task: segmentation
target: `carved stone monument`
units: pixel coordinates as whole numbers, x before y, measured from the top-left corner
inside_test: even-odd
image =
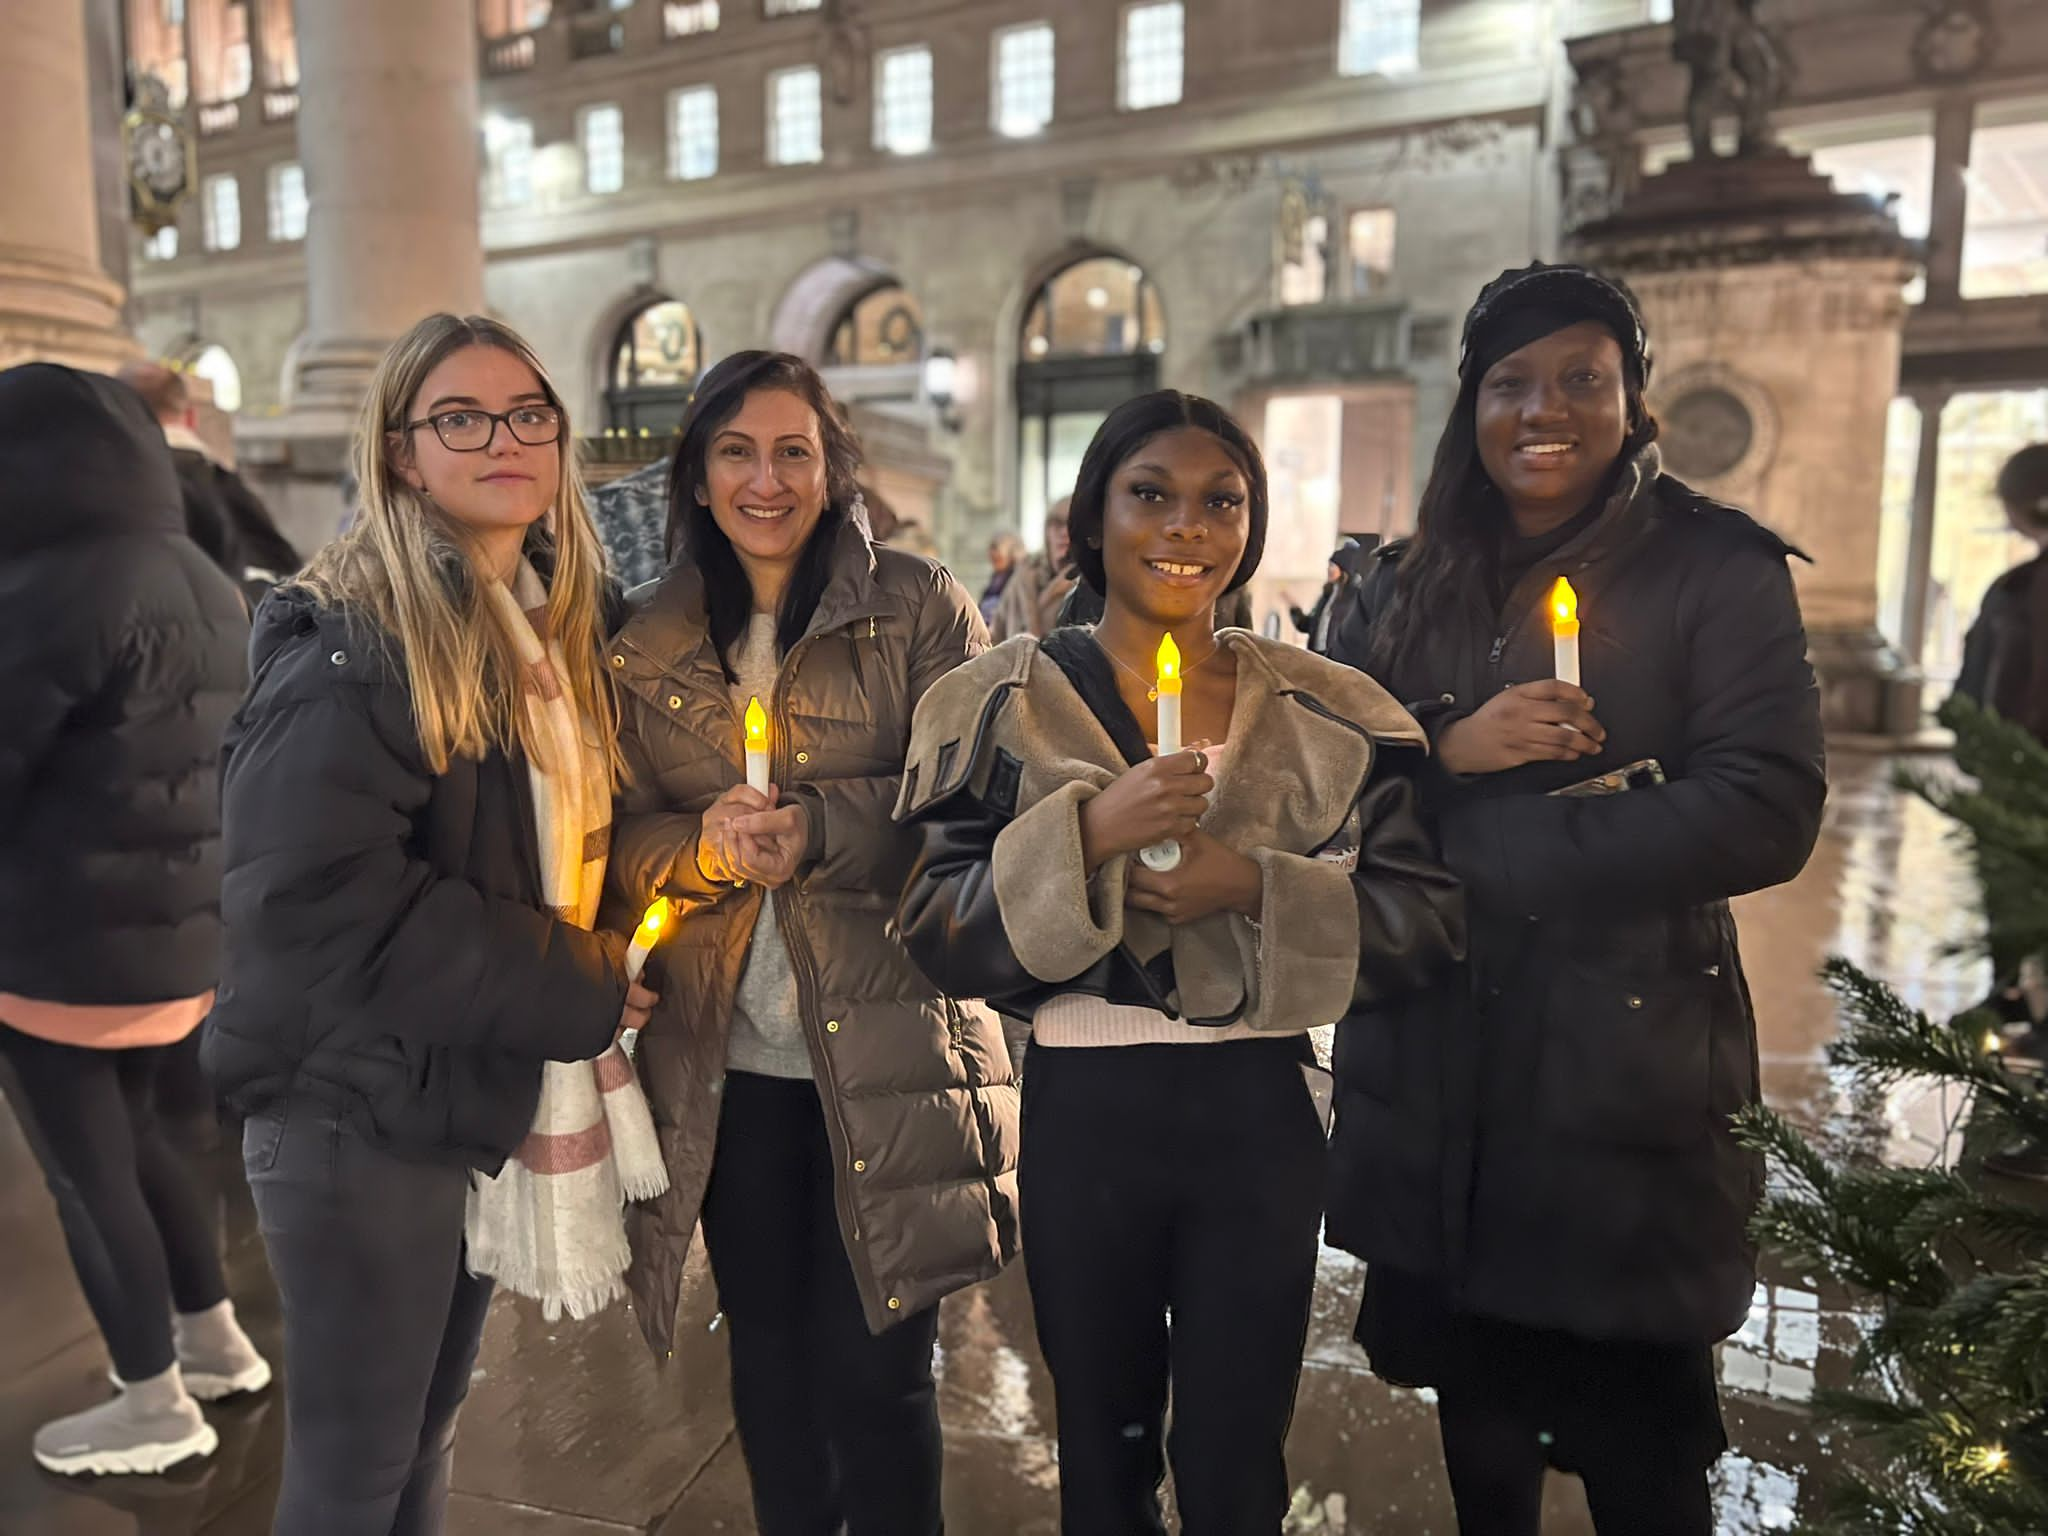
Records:
[[[1634,185],[1612,213],[1581,226],[1568,241],[1568,256],[1627,278],[1645,308],[1658,359],[1652,404],[1664,426],[1667,469],[1706,492],[1744,507],[1814,557],[1797,575],[1828,726],[1834,730],[1880,733],[1898,716],[1898,660],[1876,628],[1879,518],[1888,407],[1896,388],[1905,312],[1903,288],[1916,271],[1920,249],[1901,235],[1889,206],[1870,197],[1840,193],[1804,159],[1775,148],[1767,117],[1783,80],[1776,49],[1756,19],[1752,0],[1678,0],[1674,52],[1694,73],[1688,114],[1695,157]],[[1732,108],[1742,119],[1741,148],[1727,157],[1713,152],[1715,118]]]

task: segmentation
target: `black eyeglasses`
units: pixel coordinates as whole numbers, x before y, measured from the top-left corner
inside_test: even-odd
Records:
[[[547,446],[560,440],[563,422],[562,411],[551,405],[523,405],[501,414],[472,409],[452,410],[406,424],[407,432],[430,426],[444,446],[451,451],[464,452],[482,451],[488,448],[502,423],[516,441],[527,446]]]

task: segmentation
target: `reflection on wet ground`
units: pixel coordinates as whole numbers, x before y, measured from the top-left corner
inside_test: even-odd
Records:
[[[752,1532],[746,1483],[726,1401],[724,1343],[702,1263],[688,1277],[682,1345],[662,1370],[651,1364],[623,1310],[584,1324],[546,1324],[533,1308],[501,1299],[494,1312],[462,1432],[450,1529],[459,1536],[588,1536],[629,1531],[685,1536]],[[1982,994],[1983,967],[1947,951],[1972,932],[1972,882],[1939,814],[1891,789],[1885,759],[1838,759],[1827,826],[1812,864],[1796,884],[1740,903],[1744,950],[1761,1020],[1766,1095],[1807,1124],[1919,1159],[1938,1155],[1947,1106],[1921,1090],[1852,1103],[1823,1059],[1836,1015],[1813,975],[1826,954],[1841,953],[1894,980],[1920,1007],[1949,1012]],[[251,1536],[267,1530],[283,1424],[276,1394],[212,1411],[223,1445],[210,1464],[160,1478],[74,1483],[40,1474],[28,1455],[34,1426],[104,1395],[106,1359],[66,1263],[54,1214],[10,1113],[0,1107],[0,1466],[0,1531],[7,1536]],[[1290,1452],[1298,1492],[1289,1532],[1334,1536],[1446,1536],[1454,1530],[1429,1401],[1372,1379],[1349,1336],[1363,1279],[1355,1260],[1325,1251]],[[1020,1272],[949,1301],[939,1340],[943,1414],[948,1434],[948,1528],[957,1536],[1050,1536],[1057,1528],[1052,1401]],[[1719,1530],[1737,1536],[1784,1529],[1810,1507],[1812,1475],[1829,1453],[1804,1407],[1815,1386],[1841,1382],[1857,1325],[1834,1298],[1796,1274],[1769,1274],[1746,1326],[1721,1352],[1733,1451],[1718,1471]],[[227,1212],[231,1269],[244,1316],[275,1359],[279,1320],[249,1205],[232,1158],[211,1161]],[[1582,1536],[1591,1529],[1576,1483],[1558,1476],[1549,1490],[1546,1536]]]

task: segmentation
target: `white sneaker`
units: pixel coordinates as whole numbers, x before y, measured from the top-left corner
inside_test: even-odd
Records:
[[[194,1456],[212,1455],[218,1445],[218,1435],[183,1388],[175,1366],[161,1376],[131,1385],[110,1401],[43,1426],[34,1436],[33,1453],[38,1463],[49,1471],[67,1475],[157,1474]]]
[[[272,1369],[237,1323],[231,1302],[224,1302],[209,1312],[178,1316],[174,1323],[177,1358],[185,1388],[193,1398],[210,1403],[240,1393],[259,1391],[272,1381]]]

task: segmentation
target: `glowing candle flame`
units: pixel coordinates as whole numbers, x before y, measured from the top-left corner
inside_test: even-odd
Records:
[[[1998,1054],[2003,1051],[2004,1043],[2003,1037],[1995,1030],[1987,1029],[1983,1038],[1982,1047],[1986,1054]]]
[[[766,714],[759,699],[755,696],[751,698],[744,717],[747,750],[761,751],[766,749],[768,731]]]
[[[1181,657],[1172,635],[1169,631],[1164,635],[1157,653],[1157,692],[1162,695],[1179,695],[1182,691]]]
[[[658,941],[669,919],[671,910],[669,900],[659,897],[646,911],[634,937],[634,942],[645,948],[652,948]]]
[[[1553,587],[1549,596],[1554,633],[1561,637],[1571,637],[1579,634],[1578,603],[1577,595],[1567,578],[1560,576]]]

